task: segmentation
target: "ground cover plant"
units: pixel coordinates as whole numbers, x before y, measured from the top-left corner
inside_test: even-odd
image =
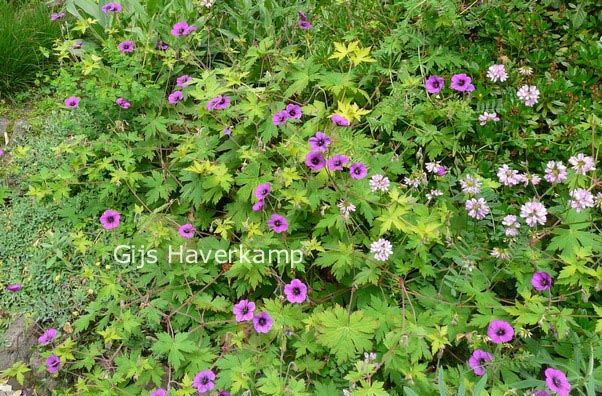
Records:
[[[38,349],[44,361],[35,368],[21,362],[3,373],[18,380],[31,369],[40,375],[32,389],[62,395],[516,395],[595,395],[602,391],[601,225],[602,191],[599,177],[601,36],[602,11],[596,3],[409,1],[384,2],[168,1],[97,3],[91,0],[67,0],[52,12],[64,35],[53,50],[62,67],[45,80],[55,99],[53,124],[68,132],[52,149],[54,157],[5,193],[54,210],[48,219],[65,237],[46,245],[49,254],[57,292],[67,295],[54,321],[33,305],[42,327]],[[5,275],[5,304],[17,313],[37,286],[27,267],[17,267]],[[7,150],[1,159],[7,175],[18,171],[29,141]]]

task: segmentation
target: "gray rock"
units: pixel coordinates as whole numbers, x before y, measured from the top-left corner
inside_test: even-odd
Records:
[[[3,145],[8,145],[8,128],[10,124],[10,120],[0,117],[0,140],[1,140],[5,141]]]
[[[4,370],[12,366],[19,361],[28,362],[33,346],[36,345],[37,339],[31,325],[27,325],[25,317],[23,315],[16,318],[2,337],[7,341],[6,347],[2,350],[0,350],[0,371]]]

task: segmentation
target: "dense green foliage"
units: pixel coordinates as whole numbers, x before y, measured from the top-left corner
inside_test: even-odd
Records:
[[[21,91],[33,88],[36,74],[46,69],[49,64],[49,56],[53,42],[60,36],[60,25],[50,20],[51,11],[43,0],[26,1],[0,0],[0,6],[0,58],[0,99],[15,99]]]
[[[178,396],[198,394],[197,372],[215,372],[215,389],[203,394],[264,395],[510,395],[546,389],[546,368],[564,371],[574,394],[592,396],[602,391],[602,300],[600,171],[575,162],[579,153],[597,163],[602,125],[600,97],[602,9],[592,1],[568,6],[559,1],[462,3],[457,1],[333,2],[218,1],[208,8],[196,0],[122,1],[123,11],[105,12],[91,0],[65,0],[64,39],[54,48],[62,68],[45,80],[58,96],[58,115],[48,124],[73,133],[55,144],[50,163],[41,157],[34,170],[17,161],[27,159],[23,146],[1,159],[8,175],[23,167],[27,184],[11,186],[18,201],[5,210],[14,223],[53,223],[53,234],[39,254],[25,247],[35,235],[6,237],[4,246],[45,263],[55,279],[39,281],[32,269],[14,266],[4,283],[19,282],[35,296],[54,291],[63,304],[52,308],[33,305],[37,317],[46,321],[49,311],[60,314],[47,326],[62,329],[53,344],[40,347],[45,358],[53,354],[61,359],[56,395],[140,395],[161,387]],[[225,248],[302,250],[302,262],[219,260],[191,263],[170,260],[169,252],[182,246],[204,252]],[[306,162],[311,139],[320,130],[330,138],[326,160],[339,153],[350,158],[343,170],[313,170]],[[275,323],[264,334],[254,322],[236,320],[233,310],[242,299],[256,303],[255,315],[266,311]],[[494,320],[505,320],[515,331],[510,342],[499,342],[486,332]],[[543,176],[549,161],[562,161],[569,171],[556,183]],[[307,298],[294,304],[286,287],[295,278],[308,286]],[[468,361],[476,349],[492,354],[483,376]],[[473,92],[451,89],[450,80],[464,73],[472,78]],[[522,86],[537,87],[540,96],[529,106],[517,92]],[[14,311],[30,307],[20,293],[3,297]],[[279,124],[273,117],[290,104],[303,112]],[[117,246],[126,245],[136,260],[125,264],[113,254]],[[495,81],[487,74],[491,65],[503,65],[509,77]],[[289,227],[281,233],[269,223],[274,213],[285,217]],[[260,210],[256,188],[264,182],[272,186]],[[198,29],[174,37],[174,24],[185,21]],[[427,92],[429,77],[443,76],[446,87]],[[106,209],[121,213],[118,227],[107,226]],[[551,274],[552,287],[532,281],[535,272]],[[347,170],[353,162],[366,165],[366,178]],[[30,258],[0,255],[3,264],[22,263]],[[32,198],[45,208],[28,213],[24,205]],[[378,241],[391,242],[391,251],[379,256]],[[197,231],[188,239],[179,227],[190,223]],[[528,207],[541,204],[547,212],[531,216]],[[334,114],[347,118],[349,126],[334,125]],[[193,77],[187,87],[176,86],[182,75]],[[509,178],[498,169],[505,165],[517,171]],[[478,121],[485,111],[500,120]],[[214,106],[221,95],[227,96],[230,104]],[[302,11],[312,27],[302,29]],[[473,177],[481,188],[465,187]],[[156,263],[144,254],[156,250]]]

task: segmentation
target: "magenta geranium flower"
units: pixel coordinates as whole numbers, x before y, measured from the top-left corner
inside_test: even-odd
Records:
[[[169,103],[174,105],[178,103],[182,100],[183,100],[183,94],[181,91],[175,90],[177,91],[174,91],[169,95],[168,100]]]
[[[43,345],[49,344],[51,342],[56,338],[57,334],[57,330],[53,328],[49,328],[51,329],[46,330],[43,335],[38,338],[38,342]]]
[[[507,322],[500,320],[495,320],[490,323],[487,333],[490,338],[493,342],[497,344],[509,342],[512,340],[514,333],[512,326]]]
[[[258,202],[254,204],[252,208],[254,212],[255,211],[261,211],[263,209],[265,202],[264,200],[259,200]]]
[[[230,128],[225,128],[223,131],[224,135],[228,136],[232,136],[231,135],[232,132]]]
[[[484,351],[477,349],[473,353],[469,360],[469,364],[472,369],[476,375],[481,376],[485,375],[485,363],[492,360],[492,355]]]
[[[263,200],[268,196],[271,191],[271,184],[269,183],[261,183],[256,189],[254,193],[258,200]]]
[[[273,320],[270,315],[266,312],[262,312],[253,318],[253,322],[255,330],[259,333],[268,333],[271,328],[273,325]]]
[[[326,162],[321,152],[316,151],[312,151],[307,154],[305,164],[311,169],[315,171],[317,171],[323,168],[326,164]]]
[[[550,288],[552,284],[552,279],[550,275],[546,272],[542,271],[543,272],[535,272],[532,277],[531,282],[531,283],[536,290],[541,291],[550,289]]]
[[[280,233],[284,232],[288,230],[288,225],[287,221],[285,217],[277,214],[273,214],[270,220],[267,221],[268,226],[272,228],[274,232],[279,233]]]
[[[536,396],[552,396],[544,390],[536,390],[538,391],[534,391],[533,395]]]
[[[452,76],[450,85],[452,89],[462,92],[471,92],[475,90],[474,84],[471,84],[471,77],[463,73],[461,74],[457,74]]]
[[[368,172],[366,166],[362,163],[353,163],[350,167],[350,174],[353,179],[362,179],[366,177]]]
[[[249,321],[249,320],[253,319],[254,313],[256,306],[254,302],[251,302],[245,299],[243,299],[238,303],[234,305],[233,313],[235,314],[237,322]]]
[[[166,390],[162,388],[158,388],[158,389],[152,392],[151,392],[149,396],[166,396]]]
[[[123,53],[131,53],[135,47],[135,43],[134,42],[130,40],[126,40],[118,45],[119,50]]]
[[[565,373],[559,370],[551,368],[545,369],[546,383],[549,389],[556,393],[560,396],[565,396],[569,395],[571,388],[570,384],[567,379]]]
[[[60,358],[56,355],[50,355],[46,360],[47,371],[51,373],[55,373],[56,372],[60,369],[61,365],[61,363]]]
[[[311,23],[308,21],[298,21],[297,24],[301,29],[306,30],[311,29],[312,27]]]
[[[179,22],[174,25],[170,33],[174,36],[182,36],[190,34],[192,32],[197,30],[197,28],[193,26],[189,26],[186,22]]]
[[[4,154],[4,151],[0,148],[0,156],[1,158]]]
[[[192,79],[193,78],[188,75],[183,75],[176,79],[176,85],[179,87],[185,88],[189,86]]]
[[[120,223],[120,213],[109,209],[104,212],[100,218],[100,221],[104,228],[108,230],[108,229],[112,229],[117,227]]]
[[[285,285],[284,289],[287,299],[290,303],[302,303],[306,300],[307,294],[307,286],[302,282],[298,279],[293,279],[289,284]]]
[[[313,151],[320,151],[324,152],[327,151],[327,147],[330,145],[331,141],[329,137],[327,135],[320,131],[318,131],[315,136],[314,136],[309,139],[309,143],[312,150]]]
[[[274,125],[278,126],[284,123],[288,120],[289,116],[287,110],[283,110],[273,115],[272,120]]]
[[[193,381],[193,385],[199,393],[204,393],[214,389],[215,385],[213,381],[214,381],[216,377],[212,370],[203,370],[198,373],[195,377]]]
[[[13,292],[13,293],[21,290],[23,286],[20,284],[13,284],[11,285],[7,285],[6,287],[7,291]]]
[[[76,96],[72,96],[64,100],[66,107],[71,108],[75,108],[79,107],[80,99],[80,98]]]
[[[436,75],[432,75],[426,80],[425,85],[426,88],[428,93],[435,94],[441,91],[444,86],[444,79]]]
[[[300,119],[302,115],[302,110],[300,106],[293,104],[288,104],[285,109],[288,114],[288,117],[292,119]]]
[[[122,10],[122,5],[121,5],[117,3],[107,3],[101,8],[103,12],[107,13],[110,12],[121,12]]]
[[[207,110],[211,111],[215,109],[218,110],[224,109],[228,107],[230,103],[230,99],[226,96],[224,95],[220,95],[210,100],[208,104],[207,105]]]
[[[81,48],[83,44],[83,40],[79,40],[77,41],[76,41],[74,45],[73,44],[72,49],[79,49]]]
[[[120,107],[124,109],[128,109],[131,105],[128,101],[123,98],[119,98],[116,100],[116,104]]]
[[[59,12],[61,13],[55,13],[51,14],[51,16],[50,20],[53,21],[64,18],[66,14],[63,12]]]
[[[192,224],[188,223],[181,226],[180,226],[178,231],[179,235],[185,238],[193,238],[196,230]]]
[[[350,125],[350,123],[348,119],[343,116],[339,114],[333,114],[331,117],[332,122],[336,125],[339,126],[343,126],[345,127]]]
[[[158,50],[165,51],[168,49],[169,49],[169,45],[161,40],[162,39],[158,39],[157,44],[156,42],[156,47]]]
[[[343,166],[347,164],[349,162],[349,158],[347,156],[343,155],[334,155],[333,157],[328,160],[327,164],[330,171],[343,170]]]

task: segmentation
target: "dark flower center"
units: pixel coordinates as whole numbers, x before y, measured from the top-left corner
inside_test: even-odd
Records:
[[[506,333],[506,331],[505,330],[500,328],[501,329],[499,329],[496,331],[496,335],[500,336],[504,336]]]
[[[268,193],[267,189],[263,189],[262,191],[262,195],[267,195]]]
[[[313,163],[311,164],[317,165],[321,162],[320,161],[318,157],[314,157],[315,158],[312,158],[311,162]]]
[[[178,34],[179,33],[181,34],[185,32],[185,29],[183,28],[179,28],[178,30]]]
[[[341,165],[341,161],[339,160],[335,160],[334,163],[335,166],[339,166]]]
[[[248,311],[248,307],[244,306],[246,307],[242,308],[242,312],[243,314],[247,314],[249,310]]]
[[[280,220],[275,220],[274,223],[275,226],[278,227],[282,224]]]
[[[317,142],[318,147],[319,146],[323,146],[324,144],[325,143],[323,139],[319,139]]]
[[[106,220],[109,223],[113,223],[115,219],[114,218],[113,216],[108,216]]]
[[[540,281],[540,284],[543,286],[547,286],[548,284],[548,280],[546,278],[542,278]]]
[[[209,381],[210,380],[206,377],[204,377],[201,381],[202,384],[204,385],[208,383]]]
[[[556,377],[554,377],[552,381],[556,387],[560,387],[561,385],[561,381]]]
[[[460,79],[457,83],[457,85],[462,86],[466,83],[466,81],[461,79],[461,81]]]
[[[219,104],[224,104],[225,102],[225,98],[223,97],[221,97],[218,103]]]
[[[300,289],[296,287],[294,288],[293,289],[293,294],[296,295],[300,295],[301,293]]]
[[[439,83],[438,81],[434,81],[432,84],[433,89],[434,88],[438,88],[439,87]]]
[[[354,171],[354,173],[358,175],[362,173],[361,172],[360,168],[356,168]]]
[[[264,326],[266,324],[266,320],[264,318],[260,318],[258,321],[259,325]]]

